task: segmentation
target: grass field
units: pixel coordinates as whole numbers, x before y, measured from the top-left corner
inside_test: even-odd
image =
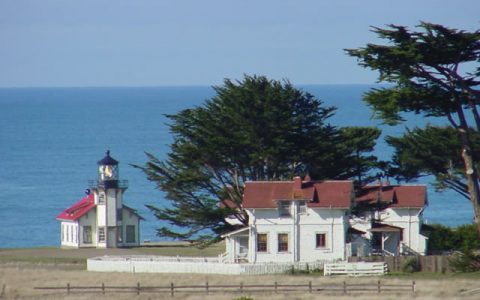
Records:
[[[128,248],[106,249],[85,248],[81,249],[63,249],[51,247],[37,248],[28,248],[22,249],[18,248],[12,249],[0,249],[0,263],[5,262],[22,262],[45,263],[62,263],[85,264],[87,258],[106,255],[145,255],[184,256],[199,256],[204,257],[217,256],[225,251],[225,247],[224,243],[219,243],[203,249],[199,249],[195,247],[191,247],[188,243],[176,242],[162,242],[164,243],[148,244],[148,246]]]
[[[101,250],[97,249],[62,249],[50,248],[28,249],[0,249],[0,299],[97,299],[172,299],[169,294],[141,294],[137,296],[135,293],[108,293],[104,296],[100,293],[81,293],[77,292],[67,295],[65,291],[55,291],[35,290],[34,287],[49,286],[66,286],[68,282],[73,286],[98,286],[103,283],[108,286],[135,286],[139,281],[142,286],[154,286],[174,284],[204,285],[207,280],[211,285],[220,284],[272,284],[276,282],[284,284],[304,284],[310,281],[314,284],[331,285],[346,281],[350,284],[375,284],[379,279],[384,284],[410,284],[415,279],[417,290],[417,299],[479,299],[480,295],[461,296],[462,291],[480,287],[480,273],[466,274],[444,274],[416,273],[412,275],[396,274],[380,277],[362,277],[358,278],[338,277],[324,277],[319,274],[311,275],[294,275],[242,276],[187,274],[144,274],[87,272],[83,262],[86,257],[110,254],[141,254],[214,256],[223,251],[223,245],[216,245],[210,248],[200,250],[176,244],[142,248]],[[382,294],[370,293],[343,294],[339,293],[325,292],[318,294],[310,294],[306,293],[280,294],[269,293],[246,295],[252,299],[340,299],[411,299],[412,295],[408,292]],[[210,295],[200,294],[184,294],[173,297],[177,299],[237,299],[242,295],[234,294],[214,294]]]

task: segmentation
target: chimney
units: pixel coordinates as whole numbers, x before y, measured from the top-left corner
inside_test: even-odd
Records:
[[[296,190],[301,190],[302,188],[302,180],[300,176],[297,176],[293,178],[294,182],[294,186],[293,189]]]
[[[302,180],[300,176],[297,176],[293,178],[294,183],[293,188],[293,199],[301,198],[303,197],[302,188]]]

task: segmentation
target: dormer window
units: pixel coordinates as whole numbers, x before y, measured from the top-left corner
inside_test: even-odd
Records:
[[[291,213],[290,209],[291,205],[291,201],[278,201],[277,206],[278,204],[278,209],[279,217],[291,217]]]

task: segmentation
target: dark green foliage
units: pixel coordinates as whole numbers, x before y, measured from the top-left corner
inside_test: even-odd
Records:
[[[362,48],[346,50],[349,55],[357,58],[360,65],[379,72],[379,81],[394,83],[390,87],[370,90],[363,98],[374,111],[374,116],[381,119],[387,124],[394,125],[403,121],[403,114],[412,113],[444,118],[449,121],[456,134],[448,129],[439,129],[428,128],[424,131],[416,129],[399,139],[390,138],[389,143],[397,148],[392,171],[407,178],[413,178],[429,173],[435,175],[440,188],[449,187],[471,199],[476,216],[480,219],[480,191],[476,166],[475,150],[478,139],[472,136],[469,121],[474,120],[476,133],[480,130],[480,115],[477,108],[480,103],[480,66],[480,31],[470,32],[447,28],[440,25],[423,22],[417,26],[418,31],[411,30],[403,26],[391,25],[385,29],[373,27],[373,32],[386,41],[387,45],[369,44]],[[417,141],[421,141],[418,145],[413,145]],[[468,72],[473,67],[476,71]],[[448,135],[441,136],[442,131]],[[430,132],[435,135],[429,137]]]
[[[163,162],[151,154],[147,154],[149,160],[145,166],[140,167],[165,195],[169,203],[161,207],[148,205],[158,219],[165,221],[169,224],[158,229],[158,236],[194,240],[198,243],[217,241],[221,234],[235,229],[223,220],[231,215],[245,225],[248,221],[241,205],[244,183],[248,180],[290,180],[295,175],[304,175],[308,172],[313,179],[331,179],[360,178],[369,171],[375,160],[373,156],[366,156],[372,149],[379,134],[378,130],[366,128],[358,129],[339,129],[326,122],[336,108],[323,106],[321,101],[310,94],[296,89],[288,82],[273,81],[261,76],[247,76],[241,81],[225,80],[223,85],[215,87],[216,95],[202,106],[184,110],[175,115],[168,116],[171,121],[170,127],[174,140],[167,158]],[[356,134],[362,135],[355,141]],[[355,156],[355,160],[345,159]]]
[[[386,140],[389,145],[394,147],[395,151],[389,171],[389,176],[394,176],[399,180],[404,180],[409,181],[423,176],[434,175],[436,179],[435,187],[439,190],[443,190],[449,188],[457,192],[468,200],[469,196],[467,186],[463,172],[464,165],[458,150],[461,146],[457,131],[451,127],[442,127],[428,126],[425,128],[416,128],[409,130],[401,137],[397,137],[387,136]],[[471,128],[470,135],[474,149],[474,153],[478,158],[480,155],[480,134]]]
[[[388,41],[390,45],[383,45],[369,44],[363,48],[346,50],[348,54],[358,59],[360,65],[379,71],[379,81],[395,83],[392,87],[371,90],[364,99],[374,109],[375,115],[389,124],[394,124],[402,121],[401,112],[410,112],[421,113],[427,116],[437,116],[444,117],[448,114],[457,112],[458,104],[470,104],[473,97],[478,99],[480,95],[476,88],[480,83],[476,78],[477,74],[463,74],[461,68],[465,63],[478,62],[480,54],[480,31],[470,33],[446,28],[440,25],[423,22],[418,26],[422,31],[411,31],[403,26],[390,25],[388,29],[373,28],[373,32],[383,39]]]
[[[429,237],[428,244],[428,252],[433,254],[437,253],[457,251],[480,250],[480,240],[477,235],[476,226],[472,224],[463,225],[456,228],[447,227],[439,224],[429,225],[432,229],[427,236]]]
[[[381,130],[371,127],[343,127],[340,131],[344,141],[342,145],[345,147],[344,153],[351,153],[349,157],[345,157],[344,160],[347,160],[353,163],[353,169],[349,177],[356,179],[357,184],[361,185],[372,181],[375,176],[369,173],[369,171],[380,166],[375,155],[367,155],[373,151],[377,140],[381,134]]]
[[[419,262],[417,258],[415,257],[410,257],[403,262],[401,266],[401,271],[405,273],[411,273],[418,272],[421,270]]]
[[[473,272],[480,271],[480,255],[476,254],[470,249],[466,249],[459,252],[455,253],[449,262],[452,269],[457,272]]]

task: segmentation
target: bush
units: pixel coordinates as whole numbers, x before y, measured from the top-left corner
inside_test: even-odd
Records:
[[[480,271],[480,255],[476,254],[470,249],[465,249],[455,253],[450,260],[450,265],[454,272],[473,272]]]
[[[401,268],[402,272],[406,273],[410,273],[419,272],[420,270],[420,265],[418,259],[415,257],[411,257],[407,259],[402,263]]]
[[[456,228],[452,228],[438,224],[428,226],[433,230],[429,233],[428,248],[428,252],[431,253],[448,252],[469,249],[480,249],[480,242],[475,224],[469,224],[460,226]]]

